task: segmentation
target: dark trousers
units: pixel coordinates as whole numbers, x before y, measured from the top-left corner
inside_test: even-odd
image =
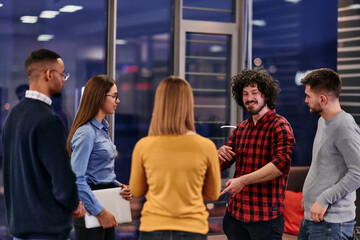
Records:
[[[284,216],[282,215],[279,217],[268,221],[252,222],[242,222],[237,220],[231,216],[231,214],[226,211],[223,221],[223,228],[224,232],[229,240],[281,240],[284,229]]]
[[[75,240],[115,240],[115,228],[112,228],[104,229],[101,227],[93,228],[89,228],[89,229],[85,227],[85,223],[84,218],[73,218],[74,224],[75,236]]]
[[[205,240],[207,239],[206,235],[195,233],[179,231],[173,231],[170,230],[166,231],[159,231],[145,232],[141,231],[140,233],[139,240]]]

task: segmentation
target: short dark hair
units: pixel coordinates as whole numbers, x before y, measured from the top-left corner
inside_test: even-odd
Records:
[[[280,89],[278,85],[278,81],[275,80],[269,75],[262,70],[252,70],[246,69],[231,79],[232,93],[233,96],[238,105],[245,109],[245,106],[243,100],[243,89],[248,86],[252,86],[256,84],[258,89],[264,96],[267,105],[270,109],[274,109],[276,107],[276,103],[277,97],[280,91]]]
[[[31,73],[31,70],[29,66],[34,63],[36,63],[48,60],[52,61],[56,61],[59,58],[61,58],[58,54],[50,50],[44,49],[40,49],[33,51],[27,58],[25,62],[25,71],[28,77]]]
[[[302,84],[310,86],[312,91],[321,92],[321,91],[332,92],[334,93],[336,97],[339,97],[340,95],[341,90],[342,86],[342,81],[339,75],[334,71],[330,69],[326,68],[320,68],[322,69],[317,69],[306,75],[301,81]]]

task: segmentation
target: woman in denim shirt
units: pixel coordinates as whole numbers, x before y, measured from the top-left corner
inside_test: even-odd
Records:
[[[89,80],[85,86],[84,91],[78,111],[68,137],[67,147],[71,160],[72,169],[76,175],[76,182],[78,189],[80,199],[83,203],[86,210],[91,214],[98,217],[102,227],[94,228],[89,229],[85,228],[84,218],[74,218],[75,239],[111,240],[115,239],[115,227],[117,223],[114,216],[102,206],[92,193],[92,190],[119,187],[125,188],[121,194],[123,198],[129,200],[132,198],[129,187],[117,181],[114,169],[114,165],[116,149],[108,135],[109,124],[105,119],[106,114],[114,114],[117,106],[119,102],[117,88],[114,80],[104,75],[96,75]]]

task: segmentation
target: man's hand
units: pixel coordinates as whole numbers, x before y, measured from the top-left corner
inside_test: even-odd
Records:
[[[310,212],[311,214],[311,218],[314,222],[318,222],[323,221],[323,217],[327,209],[325,207],[321,206],[319,202],[316,199],[316,201],[312,207]]]
[[[243,188],[246,185],[243,182],[241,177],[237,177],[239,178],[234,178],[227,181],[226,184],[226,188],[220,193],[220,197],[221,196],[227,192],[232,194],[236,194],[240,192]]]
[[[71,215],[72,215],[72,217],[76,218],[80,218],[84,217],[85,213],[85,210],[82,202],[80,200],[79,203],[78,208],[74,211],[73,211]]]
[[[232,151],[232,147],[224,145],[222,146],[217,150],[218,154],[218,156],[221,162],[230,161],[231,161],[236,154]]]
[[[132,195],[130,189],[128,185],[120,184],[119,185],[123,190],[120,194],[124,199],[128,200],[128,201],[132,199]]]
[[[97,215],[101,224],[103,228],[104,229],[114,227],[118,225],[115,218],[110,212],[105,209],[104,209]]]

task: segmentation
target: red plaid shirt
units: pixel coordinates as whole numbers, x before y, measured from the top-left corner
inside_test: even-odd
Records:
[[[275,110],[269,110],[262,118],[258,120],[255,126],[251,117],[236,126],[238,127],[232,132],[226,145],[231,146],[236,154],[233,160],[222,164],[221,169],[223,170],[229,168],[236,160],[236,170],[234,178],[256,171],[269,163],[273,163],[284,175],[270,181],[245,186],[238,194],[232,194],[228,202],[228,206],[227,211],[236,219],[245,222],[267,221],[278,217],[283,213],[284,205],[284,198],[291,158],[291,153],[294,147],[295,141],[292,129],[288,121],[283,117],[275,113]]]

